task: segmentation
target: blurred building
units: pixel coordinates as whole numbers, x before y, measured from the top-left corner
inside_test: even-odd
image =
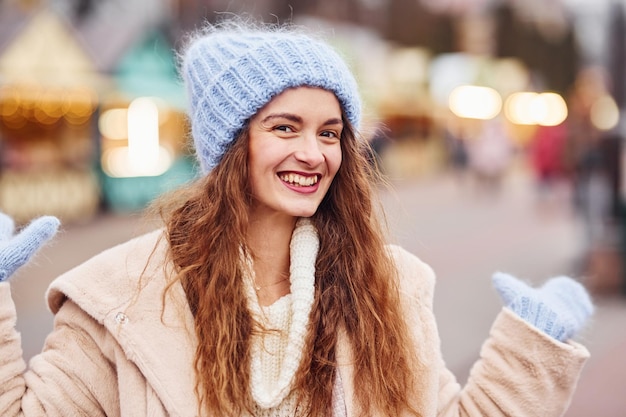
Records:
[[[102,209],[133,210],[141,208],[159,194],[193,177],[194,172],[187,154],[184,96],[176,71],[174,53],[166,26],[169,9],[165,3],[156,1],[126,2],[29,2],[2,4],[0,11],[0,129],[0,210],[7,212],[20,222],[44,213],[56,215],[66,221],[85,221]],[[128,126],[141,124],[132,134]]]
[[[193,177],[195,171],[188,155],[184,97],[176,72],[176,52],[188,31],[231,14],[249,13],[271,22],[291,21],[325,31],[338,49],[346,56],[362,86],[366,115],[364,134],[377,140],[378,148],[394,161],[385,164],[399,175],[420,174],[446,164],[451,152],[443,138],[458,134],[471,141],[491,119],[502,115],[507,133],[523,150],[532,141],[541,120],[506,111],[521,108],[509,105],[514,93],[526,92],[540,96],[534,103],[546,103],[541,93],[556,93],[567,106],[568,95],[575,84],[579,70],[589,65],[606,65],[607,54],[602,52],[609,36],[605,29],[611,3],[568,0],[546,3],[539,0],[321,0],[315,1],[293,0],[97,0],[8,0],[0,3],[0,208],[23,220],[44,212],[71,220],[87,219],[101,209],[132,210],[145,206],[153,197]],[[479,101],[496,112],[479,115],[462,111],[463,101],[470,104]],[[151,134],[135,135],[130,127],[138,122]],[[449,100],[456,87],[481,87],[457,92],[454,106]]]

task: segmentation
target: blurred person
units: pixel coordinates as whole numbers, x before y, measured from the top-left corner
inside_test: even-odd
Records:
[[[468,134],[462,122],[457,117],[450,117],[446,122],[443,129],[443,137],[448,157],[448,163],[454,174],[458,180],[464,180],[468,166],[468,161],[467,138]]]
[[[586,237],[590,250],[608,243],[612,241],[610,227],[617,219],[616,201],[617,197],[616,188],[619,178],[615,173],[617,171],[614,159],[620,156],[618,145],[620,137],[602,136],[594,143],[588,145],[577,161],[575,174],[576,192],[576,207],[582,215],[586,228]]]
[[[592,108],[599,98],[606,94],[609,81],[607,75],[603,69],[592,67],[581,70],[569,98],[570,110],[567,121],[568,133],[565,150],[567,163],[571,173],[573,184],[573,206],[582,220],[584,230],[583,249],[578,268],[582,271],[590,270],[595,255],[599,252],[616,249],[619,244],[619,223],[621,219],[621,199],[620,195],[621,181],[621,126],[609,132],[603,132],[594,125],[592,118]]]
[[[484,121],[481,127],[475,135],[469,138],[466,142],[467,161],[468,167],[480,188],[491,192],[499,190],[503,178],[507,172],[511,164],[514,154],[515,149],[506,131],[503,120],[500,117]]]
[[[479,416],[561,416],[567,408],[589,351],[574,339],[593,311],[592,303],[584,287],[568,277],[555,277],[536,289],[508,274],[496,273],[491,279],[504,304],[464,388],[444,365],[433,307],[435,276],[430,267],[400,247],[387,244],[376,196],[377,175],[367,158],[367,141],[359,135],[361,104],[356,82],[342,58],[322,39],[289,26],[258,26],[235,20],[211,26],[193,36],[181,56],[181,70],[190,99],[191,130],[202,176],[159,203],[164,227],[105,251],[53,281],[46,296],[56,322],[40,353],[27,365],[23,362],[9,282],[0,282],[0,415],[5,416],[170,416]],[[0,279],[5,281],[54,235],[60,224],[55,217],[40,217],[16,234],[11,218],[0,215]]]
[[[529,153],[531,165],[536,179],[538,183],[540,196],[544,196],[551,192],[558,183],[567,179],[567,172],[564,160],[565,154],[565,146],[567,138],[567,126],[563,123],[555,126],[538,126],[536,131],[529,146]]]

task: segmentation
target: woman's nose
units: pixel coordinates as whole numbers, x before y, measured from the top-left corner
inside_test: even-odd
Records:
[[[317,137],[315,134],[308,134],[301,137],[301,140],[298,141],[298,148],[295,154],[296,158],[310,166],[316,166],[322,163],[325,158],[321,147]]]

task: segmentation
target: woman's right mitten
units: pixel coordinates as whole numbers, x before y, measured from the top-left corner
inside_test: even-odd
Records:
[[[6,280],[19,268],[26,263],[37,251],[41,247],[57,233],[60,222],[56,217],[50,216],[46,216],[40,217],[34,220],[26,227],[18,233],[14,235],[14,223],[12,218],[3,213],[0,213],[0,282]]]

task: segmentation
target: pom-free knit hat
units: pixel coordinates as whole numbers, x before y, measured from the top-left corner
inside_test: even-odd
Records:
[[[288,88],[302,86],[319,87],[333,92],[338,99],[350,123],[357,128],[360,124],[361,105],[356,82],[346,64],[334,49],[322,41],[298,32],[290,32],[284,29],[248,29],[240,27],[230,27],[223,29],[218,28],[193,40],[182,56],[182,75],[187,91],[190,107],[189,112],[193,139],[198,159],[203,173],[208,173],[218,164],[248,120],[273,98]]]

